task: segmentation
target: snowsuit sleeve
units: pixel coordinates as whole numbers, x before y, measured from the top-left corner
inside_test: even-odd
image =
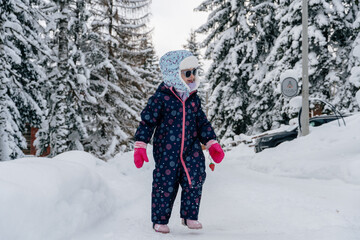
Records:
[[[199,139],[202,144],[206,145],[207,142],[211,140],[216,140],[216,135],[211,125],[202,109],[200,99],[198,99],[199,110],[197,116],[197,128]]]
[[[155,129],[159,124],[161,120],[162,116],[162,102],[158,95],[159,94],[154,94],[148,101],[147,105],[143,110],[141,113],[141,121],[137,130],[135,134],[135,141],[141,141],[146,143],[147,145],[150,141],[152,136]]]

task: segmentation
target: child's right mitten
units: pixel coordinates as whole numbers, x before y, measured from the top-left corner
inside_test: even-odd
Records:
[[[134,156],[134,161],[135,165],[137,168],[141,168],[143,165],[144,161],[147,162],[149,161],[146,152],[146,143],[141,142],[137,142],[135,143]]]
[[[214,161],[216,163],[220,163],[223,159],[225,155],[224,152],[219,143],[216,142],[212,144],[211,145],[209,148],[209,153],[211,157]]]

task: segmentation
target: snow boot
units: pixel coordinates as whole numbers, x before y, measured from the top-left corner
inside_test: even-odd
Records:
[[[202,225],[199,221],[195,220],[186,219],[182,219],[182,223],[183,225],[188,227],[190,229],[202,229]]]
[[[163,233],[165,234],[170,232],[170,231],[169,227],[165,224],[159,224],[153,223],[153,229],[157,232]]]

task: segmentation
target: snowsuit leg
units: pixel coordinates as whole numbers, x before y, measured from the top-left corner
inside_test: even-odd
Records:
[[[180,174],[179,168],[178,166],[176,172],[174,168],[173,172],[169,169],[163,170],[165,168],[156,168],[153,172],[152,197],[152,215],[151,219],[153,223],[162,224],[167,224],[170,218],[172,210],[173,205],[178,191],[179,185],[179,181],[178,181]]]
[[[152,222],[159,224],[167,224],[170,218],[174,202],[180,185],[182,189],[181,192],[181,203],[180,214],[181,218],[196,220],[198,219],[199,207],[201,198],[202,188],[202,183],[192,188],[189,187],[188,181],[183,168],[180,163],[176,169],[176,172],[169,169],[163,171],[159,168],[156,168],[153,173],[152,203]]]
[[[181,218],[193,220],[198,220],[199,209],[202,191],[202,184],[196,186],[190,189],[187,183],[187,179],[185,173],[184,173],[182,179],[181,177],[180,185],[182,186],[181,197],[181,203],[180,214]]]

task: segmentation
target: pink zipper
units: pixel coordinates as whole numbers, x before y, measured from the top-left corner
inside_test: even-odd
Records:
[[[183,106],[183,116],[182,133],[182,140],[181,144],[180,159],[186,174],[190,188],[192,188],[192,185],[189,173],[187,168],[186,167],[183,157],[184,144],[185,138],[185,116],[186,112],[185,105],[186,98],[185,101],[181,101],[183,100],[173,91],[173,87],[170,88],[170,89],[175,96],[179,99]],[[191,95],[194,91],[189,94]]]

